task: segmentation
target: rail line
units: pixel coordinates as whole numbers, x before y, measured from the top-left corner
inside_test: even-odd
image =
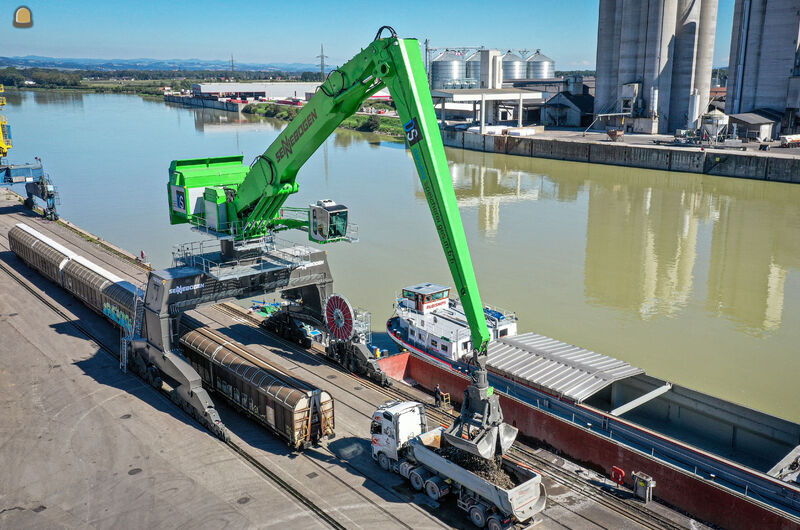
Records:
[[[636,523],[649,528],[666,529],[676,529],[684,527],[661,515],[614,496],[610,496],[601,488],[575,477],[531,450],[517,443],[512,449],[523,465],[532,464],[548,471],[548,477],[555,482],[582,494],[610,510]],[[318,353],[312,353],[291,342],[262,330],[257,319],[231,304],[219,304],[212,308],[236,320],[246,322],[263,334],[297,352],[324,362],[354,381],[391,399],[419,400],[417,396],[398,388],[385,388],[350,372]],[[261,463],[252,455],[231,440],[226,445],[254,468],[332,528],[346,528],[324,509]],[[118,352],[108,347],[90,331],[73,320],[56,305],[52,303],[29,284],[15,274],[1,262],[0,269],[4,272],[107,354],[118,360]],[[441,425],[447,425],[456,417],[424,402],[429,417],[439,418]],[[373,402],[353,393],[350,389],[327,379],[327,384],[338,388],[373,408]],[[411,528],[373,501],[356,492],[365,500],[378,508],[406,528]],[[91,251],[91,256],[126,275],[131,274]],[[548,502],[559,505],[580,517],[586,518],[555,499],[549,497]],[[369,418],[372,412],[366,413],[350,405],[341,403],[356,412]],[[45,230],[55,236],[61,237],[48,226]],[[165,398],[169,399],[168,393],[162,389],[158,392]],[[132,263],[130,265],[144,271],[145,266]],[[593,524],[604,526],[587,518]],[[301,364],[293,363],[307,371]],[[219,320],[211,319],[223,325]]]
[[[335,528],[343,527],[323,509],[319,507],[293,487],[260,463],[244,449],[233,442],[227,442],[231,449],[244,458],[259,471],[264,474],[302,504],[312,510],[316,515],[325,518],[326,522]],[[307,455],[302,455],[314,466],[357,496],[364,502],[373,506],[374,510],[381,512],[388,519],[392,519],[398,526],[411,530],[410,526],[378,503],[371,499]],[[77,329],[106,353],[118,360],[118,352],[102,344],[101,340],[85,328],[71,321],[68,315],[55,306],[26,284],[21,283],[30,292],[54,311],[67,322],[74,324]],[[101,249],[92,249],[96,252],[86,252],[81,247],[80,252],[88,257],[101,263],[104,267],[122,274],[123,277],[130,276],[130,271],[124,269]],[[41,229],[43,224],[47,227],[42,231],[56,238],[61,238],[62,234],[43,223],[37,223],[37,229]],[[413,507],[435,524],[442,525],[441,521],[419,507]],[[394,495],[398,494],[375,480],[365,477],[368,481]],[[202,322],[185,315],[183,321],[192,323],[199,327],[203,326]],[[132,266],[143,271],[148,270],[144,265],[131,263]],[[345,461],[340,461],[343,465],[358,473],[360,472]],[[19,283],[20,279],[3,267],[4,271]],[[325,452],[336,458],[335,453],[324,447]],[[262,363],[273,369],[278,369],[264,360]],[[161,390],[165,397],[169,397],[168,392]],[[363,414],[360,410],[355,409],[359,414]],[[97,254],[106,254],[103,258]],[[250,359],[254,361],[261,361],[261,359]],[[292,487],[292,492],[286,489]]]
[[[229,441],[225,444],[235,452],[274,484],[309,510],[326,524],[337,530],[344,530],[346,527],[340,523],[323,508],[318,505],[312,500],[259,462],[255,457],[240,447],[235,442]],[[102,340],[85,327],[75,321],[65,312],[41,294],[35,288],[12,272],[4,263],[0,262],[0,269],[11,278],[81,334],[98,347],[97,348],[118,361],[118,353],[104,344]],[[165,399],[171,401],[166,390],[162,389],[157,392]],[[10,250],[6,246],[4,250]]]
[[[681,529],[685,527],[651,510],[645,508],[634,501],[627,501],[609,493],[601,487],[592,484],[569,473],[536,453],[532,449],[517,441],[512,449],[517,460],[524,465],[533,466],[538,470],[546,470],[548,478],[565,487],[577,491],[606,508],[644,527],[658,529]],[[391,399],[398,399],[419,401],[418,397],[400,388],[385,388],[350,372],[318,353],[312,353],[277,335],[269,333],[259,326],[259,320],[230,304],[218,304],[212,308],[238,321],[244,321],[265,335],[296,352],[312,356],[335,368],[361,385],[384,395]],[[424,403],[428,416],[443,425],[449,425],[455,419],[454,415],[436,408],[428,403]],[[580,517],[586,518],[565,504],[550,497],[547,501],[559,505]],[[349,392],[351,390],[330,381],[327,383]],[[372,402],[359,396],[353,396],[374,407]],[[590,520],[591,523],[603,527],[603,525]],[[212,318],[218,324],[226,324]]]
[[[336,408],[345,407],[366,418],[371,420],[371,414],[375,406],[373,402],[353,393],[351,389],[340,385],[328,379],[323,379],[326,385],[338,388],[357,400],[361,401],[370,407],[368,413],[340,399],[336,399]],[[340,461],[342,465],[354,472],[363,476],[365,480],[393,495],[398,495],[395,491],[378,481],[366,475],[360,470],[348,462],[340,459],[333,451],[326,447],[320,445],[320,449]],[[376,503],[354,490],[361,497],[401,525],[410,529],[411,527]],[[441,525],[440,519],[432,516],[422,508],[413,503],[413,508],[430,519],[434,523]],[[342,481],[312,458],[300,453],[301,457],[307,458],[324,472],[337,480]],[[184,315],[183,320],[189,325],[205,326],[202,322],[193,317]],[[276,370],[278,368],[268,360],[263,358],[256,352],[252,352],[253,357]],[[299,368],[309,373],[315,377],[322,377],[301,364],[293,363]],[[215,319],[204,313],[203,316],[213,321],[224,326],[224,322]],[[280,338],[281,343],[288,347],[297,347],[292,343]],[[304,350],[298,349],[296,353],[310,357],[313,355]],[[264,334],[268,333],[258,327],[257,332]],[[327,363],[333,366],[339,368],[335,363]],[[360,379],[352,378],[360,383]],[[215,310],[221,306],[214,306]],[[350,486],[345,484],[350,489],[354,489]],[[343,372],[349,376],[349,372]],[[236,313],[225,313],[230,315]],[[359,435],[361,433],[351,433]]]

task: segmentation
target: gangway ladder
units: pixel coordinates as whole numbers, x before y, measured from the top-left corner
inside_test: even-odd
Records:
[[[133,320],[129,328],[124,326],[121,330],[120,349],[120,369],[123,373],[127,373],[128,361],[128,352],[131,344],[135,338],[141,337],[144,315],[144,291],[143,287],[137,287],[133,299]]]

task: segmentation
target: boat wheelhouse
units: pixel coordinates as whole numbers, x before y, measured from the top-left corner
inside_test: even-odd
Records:
[[[427,353],[432,354],[447,360],[456,361],[471,355],[472,343],[470,330],[462,305],[459,300],[450,297],[450,291],[448,287],[431,283],[423,283],[404,288],[401,295],[396,298],[395,315],[390,321],[390,331],[395,330],[406,343]],[[484,306],[484,312],[492,340],[507,336],[517,335],[517,318],[515,314],[490,306]],[[402,340],[398,342],[395,334],[389,333],[390,337],[402,347],[406,347]]]

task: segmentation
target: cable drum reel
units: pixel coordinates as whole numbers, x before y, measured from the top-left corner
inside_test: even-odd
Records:
[[[354,333],[355,312],[347,299],[343,296],[336,294],[332,294],[327,300],[325,306],[325,322],[329,332],[336,340],[346,341],[353,337]]]

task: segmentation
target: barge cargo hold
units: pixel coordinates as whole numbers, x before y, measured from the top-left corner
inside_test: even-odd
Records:
[[[766,527],[797,527],[800,523],[800,487],[797,470],[800,459],[800,425],[653,377],[625,362],[533,333],[501,337],[489,343],[488,364],[490,382],[499,393],[506,420],[528,437],[545,442],[577,460],[592,464],[608,474],[612,466],[620,465],[628,472],[643,471],[657,480],[655,496],[700,518],[724,526],[737,526],[744,520],[757,522]],[[419,329],[423,315],[426,327],[433,315],[417,314],[413,327],[399,313],[387,322],[387,333],[406,353],[380,360],[381,368],[396,380],[410,379],[431,390],[437,383],[454,398],[460,397],[468,383],[469,363],[426,346],[408,332]]]

